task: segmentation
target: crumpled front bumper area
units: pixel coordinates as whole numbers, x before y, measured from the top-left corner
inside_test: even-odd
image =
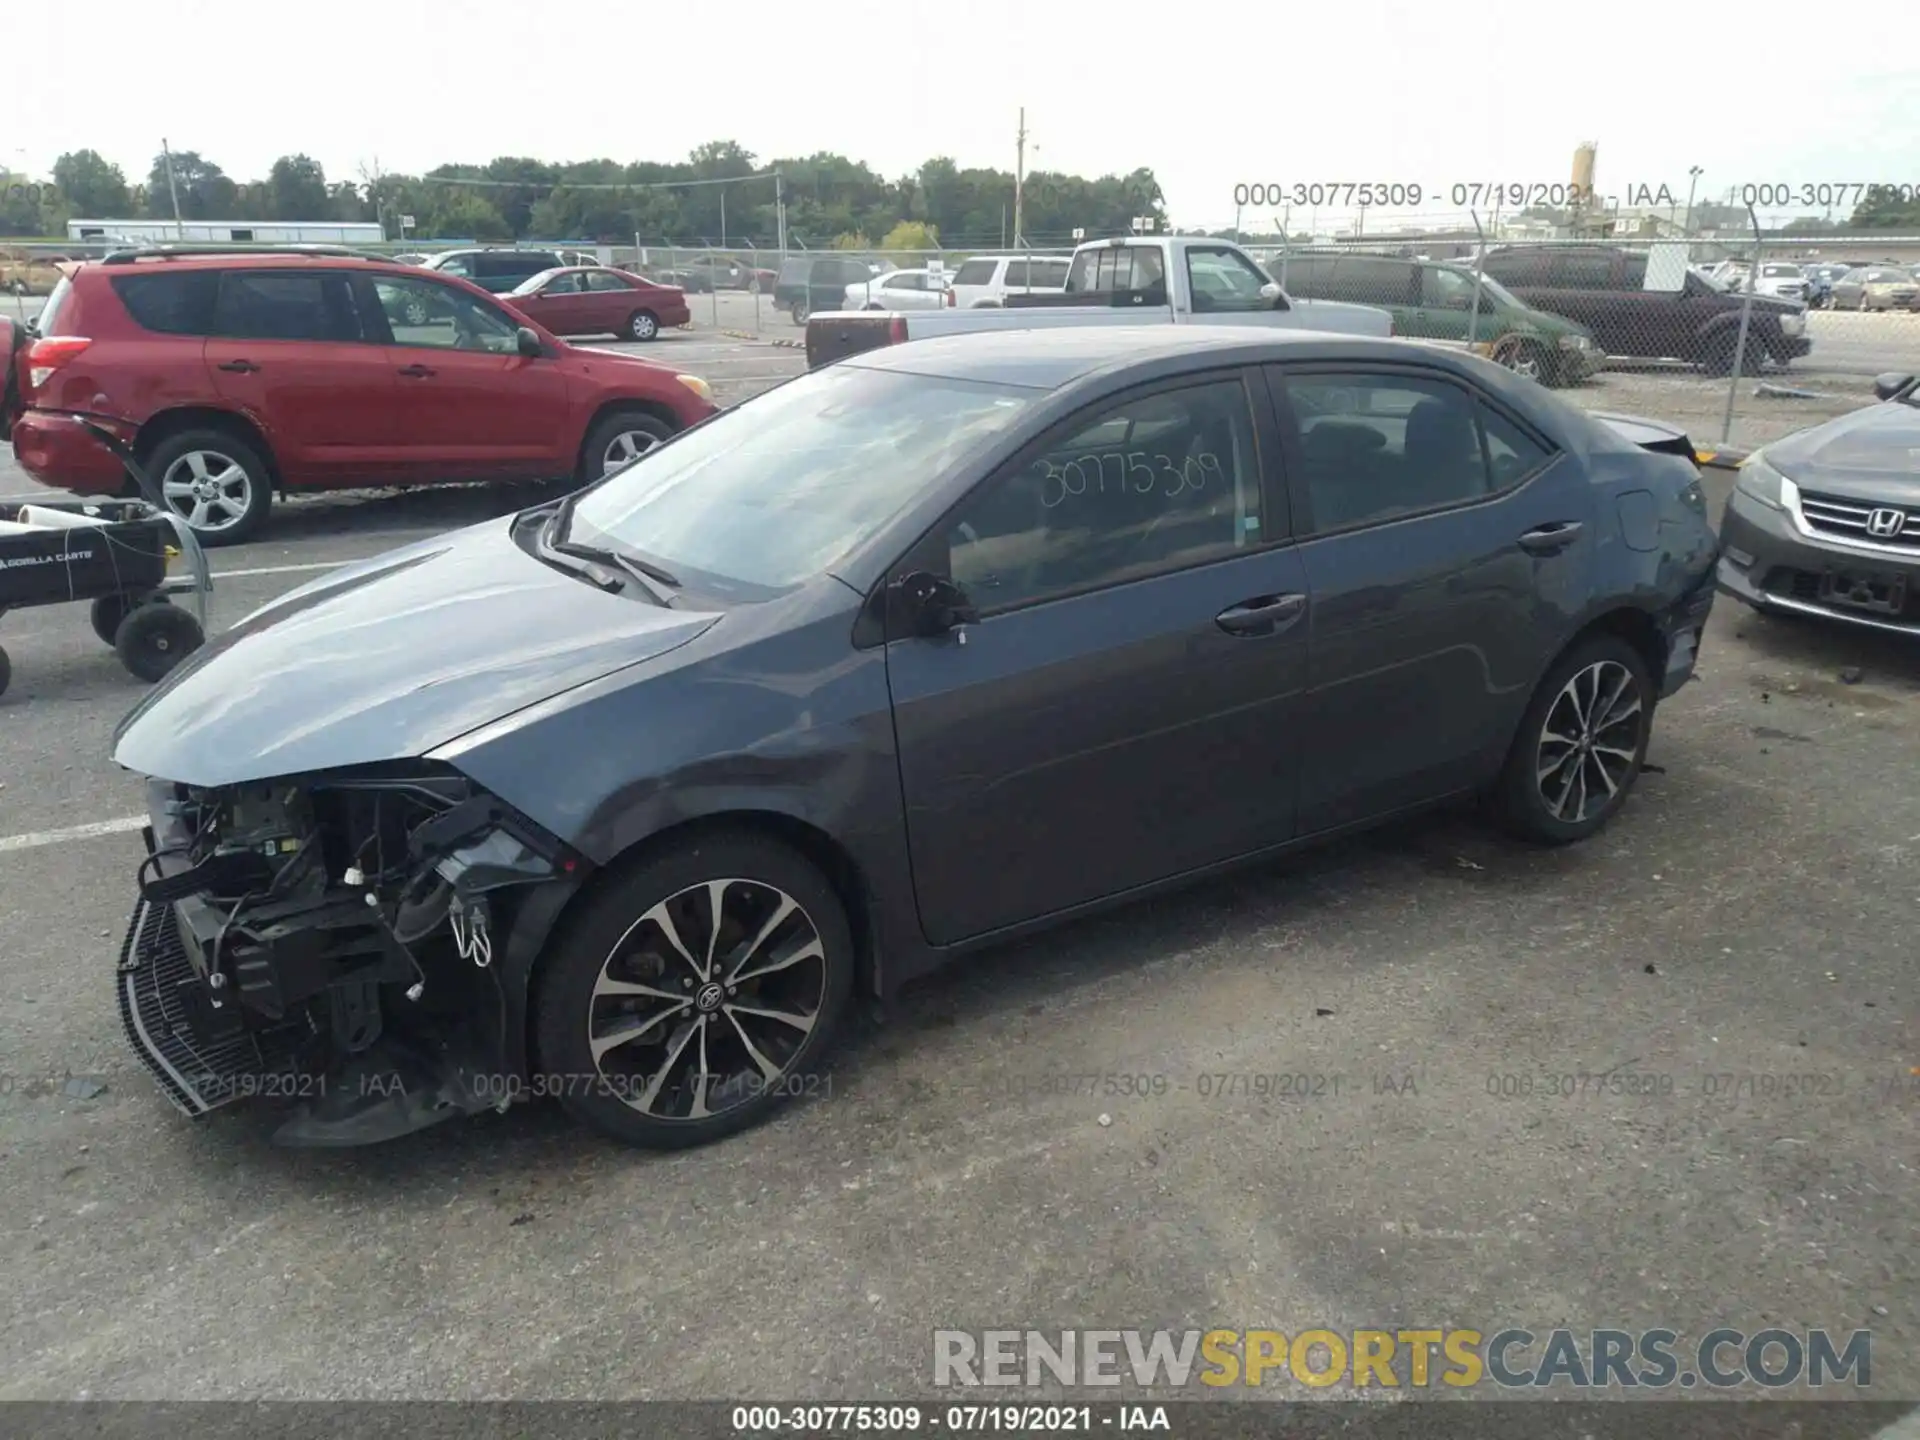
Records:
[[[264,1054],[259,1034],[240,1025],[231,1000],[221,1004],[198,977],[182,941],[172,904],[141,901],[136,906],[123,944],[116,977],[121,1018],[131,1046],[173,1104],[192,1118],[248,1096],[263,1093],[271,1076],[292,1071],[292,1054]]]

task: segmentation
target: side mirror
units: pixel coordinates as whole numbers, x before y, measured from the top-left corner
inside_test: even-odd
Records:
[[[1268,281],[1260,287],[1259,294],[1261,299],[1279,309],[1284,303],[1284,293],[1280,285],[1272,281]]]
[[[1913,383],[1915,377],[1911,374],[1900,372],[1885,372],[1876,377],[1874,383],[1874,393],[1877,400],[1884,401],[1891,400]]]
[[[897,611],[910,633],[926,637],[937,637],[978,619],[978,612],[971,604],[963,589],[949,578],[924,571],[915,571],[900,577],[891,587],[896,597]]]
[[[516,334],[517,348],[520,355],[527,358],[538,358],[545,353],[543,344],[538,334],[531,327],[522,326],[517,329]]]

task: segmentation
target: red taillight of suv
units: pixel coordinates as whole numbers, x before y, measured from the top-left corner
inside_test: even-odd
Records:
[[[905,315],[897,314],[891,318],[888,330],[888,344],[905,343],[908,339],[908,327]]]
[[[954,290],[950,286],[945,290],[944,301],[945,308],[957,308],[957,298]]]
[[[36,390],[45,385],[57,371],[81,354],[92,343],[89,338],[61,336],[38,339],[29,344],[24,353],[27,391]]]

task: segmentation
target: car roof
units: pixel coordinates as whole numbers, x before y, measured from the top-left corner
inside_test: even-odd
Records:
[[[308,267],[326,269],[417,271],[419,266],[384,257],[313,254],[291,250],[283,252],[259,251],[199,254],[154,254],[114,263],[98,260],[83,262],[85,269],[119,273],[147,273],[157,270],[180,270]]]
[[[838,363],[864,368],[1051,390],[1099,373],[1121,374],[1130,369],[1161,372],[1167,361],[1191,357],[1194,366],[1289,360],[1395,361],[1435,364],[1463,375],[1474,373],[1451,350],[1407,341],[1304,330],[1231,327],[1114,325],[1035,330],[980,331],[928,338],[860,353]]]

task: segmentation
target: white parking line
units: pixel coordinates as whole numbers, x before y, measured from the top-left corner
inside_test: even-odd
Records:
[[[147,816],[136,815],[64,828],[0,837],[0,853],[31,849],[61,843],[138,830],[148,823]]]

